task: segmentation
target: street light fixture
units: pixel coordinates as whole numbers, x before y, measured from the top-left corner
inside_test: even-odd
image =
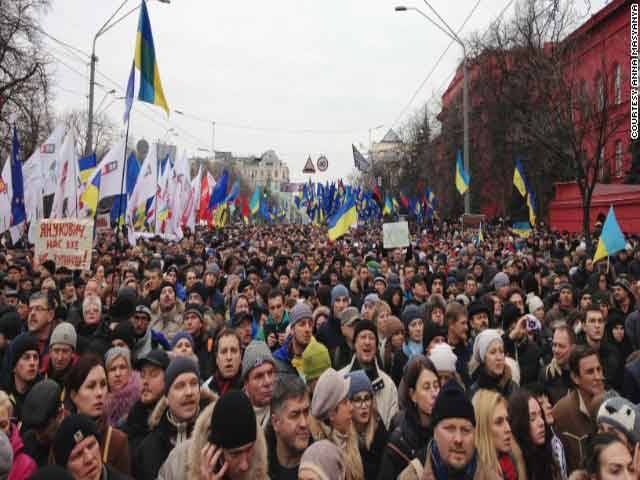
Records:
[[[469,142],[469,104],[468,81],[468,61],[466,47],[464,43],[454,31],[428,2],[424,0],[425,3],[444,25],[446,29],[421,10],[415,7],[396,6],[394,11],[398,12],[415,11],[435,26],[452,40],[460,45],[463,51],[463,151],[463,159],[465,171],[469,172],[470,155]],[[464,206],[466,215],[470,213],[470,191],[468,189],[464,196]]]
[[[129,0],[124,0],[102,26],[94,36],[92,46],[92,50],[90,60],[90,74],[89,97],[87,136],[85,155],[90,154],[93,141],[93,133],[94,91],[96,82],[95,79],[95,71],[98,58],[95,53],[97,39],[116,25],[140,8],[140,5],[133,8],[114,21],[114,19],[126,4]],[[156,0],[161,3],[169,4],[171,0]]]

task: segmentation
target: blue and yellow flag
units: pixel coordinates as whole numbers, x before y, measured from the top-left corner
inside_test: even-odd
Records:
[[[520,159],[517,159],[515,168],[514,170],[513,183],[516,189],[525,200],[529,214],[529,221],[531,225],[536,225],[535,199],[535,195],[525,176],[524,169]]]
[[[358,218],[356,205],[353,197],[349,196],[344,203],[336,213],[336,214],[329,219],[328,225],[329,231],[328,229],[329,240],[333,241],[347,233],[352,225],[357,224]]]
[[[81,196],[81,201],[83,205],[87,210],[89,212],[89,216],[94,217],[96,213],[99,199],[100,184],[101,178],[101,171],[99,171],[94,177],[91,183],[87,185],[87,186]]]
[[[463,165],[461,152],[462,151],[458,150],[456,160],[456,170],[455,181],[456,187],[460,194],[463,195],[466,193],[469,188],[470,179],[468,174],[465,170]]]
[[[161,82],[149,17],[145,1],[141,0],[141,4],[136,43],[134,60],[127,85],[125,121],[128,119],[129,112],[133,101],[134,81],[134,67],[140,71],[140,86],[138,94],[138,100],[148,103],[154,104],[159,106],[169,113],[169,107],[165,97]]]
[[[383,211],[382,210],[383,215],[391,215],[393,211],[393,205],[390,198],[386,195]]]
[[[626,247],[626,241],[624,236],[616,219],[613,207],[611,206],[605,221],[593,260],[594,263],[599,260],[615,254]]]
[[[95,170],[97,164],[96,157],[95,153],[90,155],[79,159],[78,163],[79,167],[79,173],[81,184],[85,184],[89,179]]]
[[[257,186],[255,191],[253,193],[249,203],[249,207],[251,214],[256,215],[260,209],[260,205],[261,195],[260,186]]]

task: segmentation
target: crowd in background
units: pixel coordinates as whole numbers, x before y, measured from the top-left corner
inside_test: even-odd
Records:
[[[384,249],[380,225],[359,228],[335,242],[328,241],[325,230],[311,225],[239,226],[189,232],[178,243],[152,237],[132,245],[113,231],[96,238],[91,271],[72,271],[51,261],[36,265],[31,244],[0,245],[0,479],[191,479],[313,480],[462,479],[551,480],[640,479],[640,239],[630,236],[625,250],[594,265],[593,246],[566,232],[535,231],[523,239],[500,227],[489,227],[480,241],[475,230],[444,224],[413,230],[408,248]]]

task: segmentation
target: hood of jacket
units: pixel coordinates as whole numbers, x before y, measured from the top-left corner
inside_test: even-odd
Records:
[[[185,478],[189,480],[200,480],[201,452],[208,442],[208,438],[213,410],[217,401],[217,396],[202,412],[197,419],[189,446]],[[257,429],[257,436],[250,462],[249,470],[239,478],[241,480],[261,480],[268,479],[268,462],[267,445],[264,433],[258,424]]]

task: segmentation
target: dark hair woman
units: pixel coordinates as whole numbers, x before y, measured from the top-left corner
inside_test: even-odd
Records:
[[[521,448],[524,458],[528,480],[560,480],[564,478],[561,473],[561,467],[553,452],[551,430],[545,419],[543,410],[537,399],[527,389],[520,389],[510,396],[508,404],[509,421],[511,426],[512,432]]]
[[[387,479],[396,478],[412,460],[417,457],[424,461],[427,446],[433,434],[433,430],[430,422],[433,406],[440,389],[440,385],[436,368],[428,358],[422,355],[418,355],[409,360],[399,390],[399,397],[406,407],[394,420],[393,424],[397,425],[390,436],[381,461],[378,479]]]
[[[129,474],[130,470],[129,448],[127,436],[120,430],[109,425],[106,417],[107,413],[105,408],[108,390],[107,375],[101,358],[91,353],[82,355],[68,374],[65,381],[66,397],[66,406],[72,413],[83,414],[92,418],[95,422],[101,437],[100,444],[103,462],[124,474]]]
[[[570,475],[569,480],[588,480],[631,479],[635,478],[634,460],[630,451],[620,438],[611,433],[601,433],[594,436],[587,445],[587,450],[585,455],[584,470],[576,470]],[[612,469],[615,473],[610,473]]]

